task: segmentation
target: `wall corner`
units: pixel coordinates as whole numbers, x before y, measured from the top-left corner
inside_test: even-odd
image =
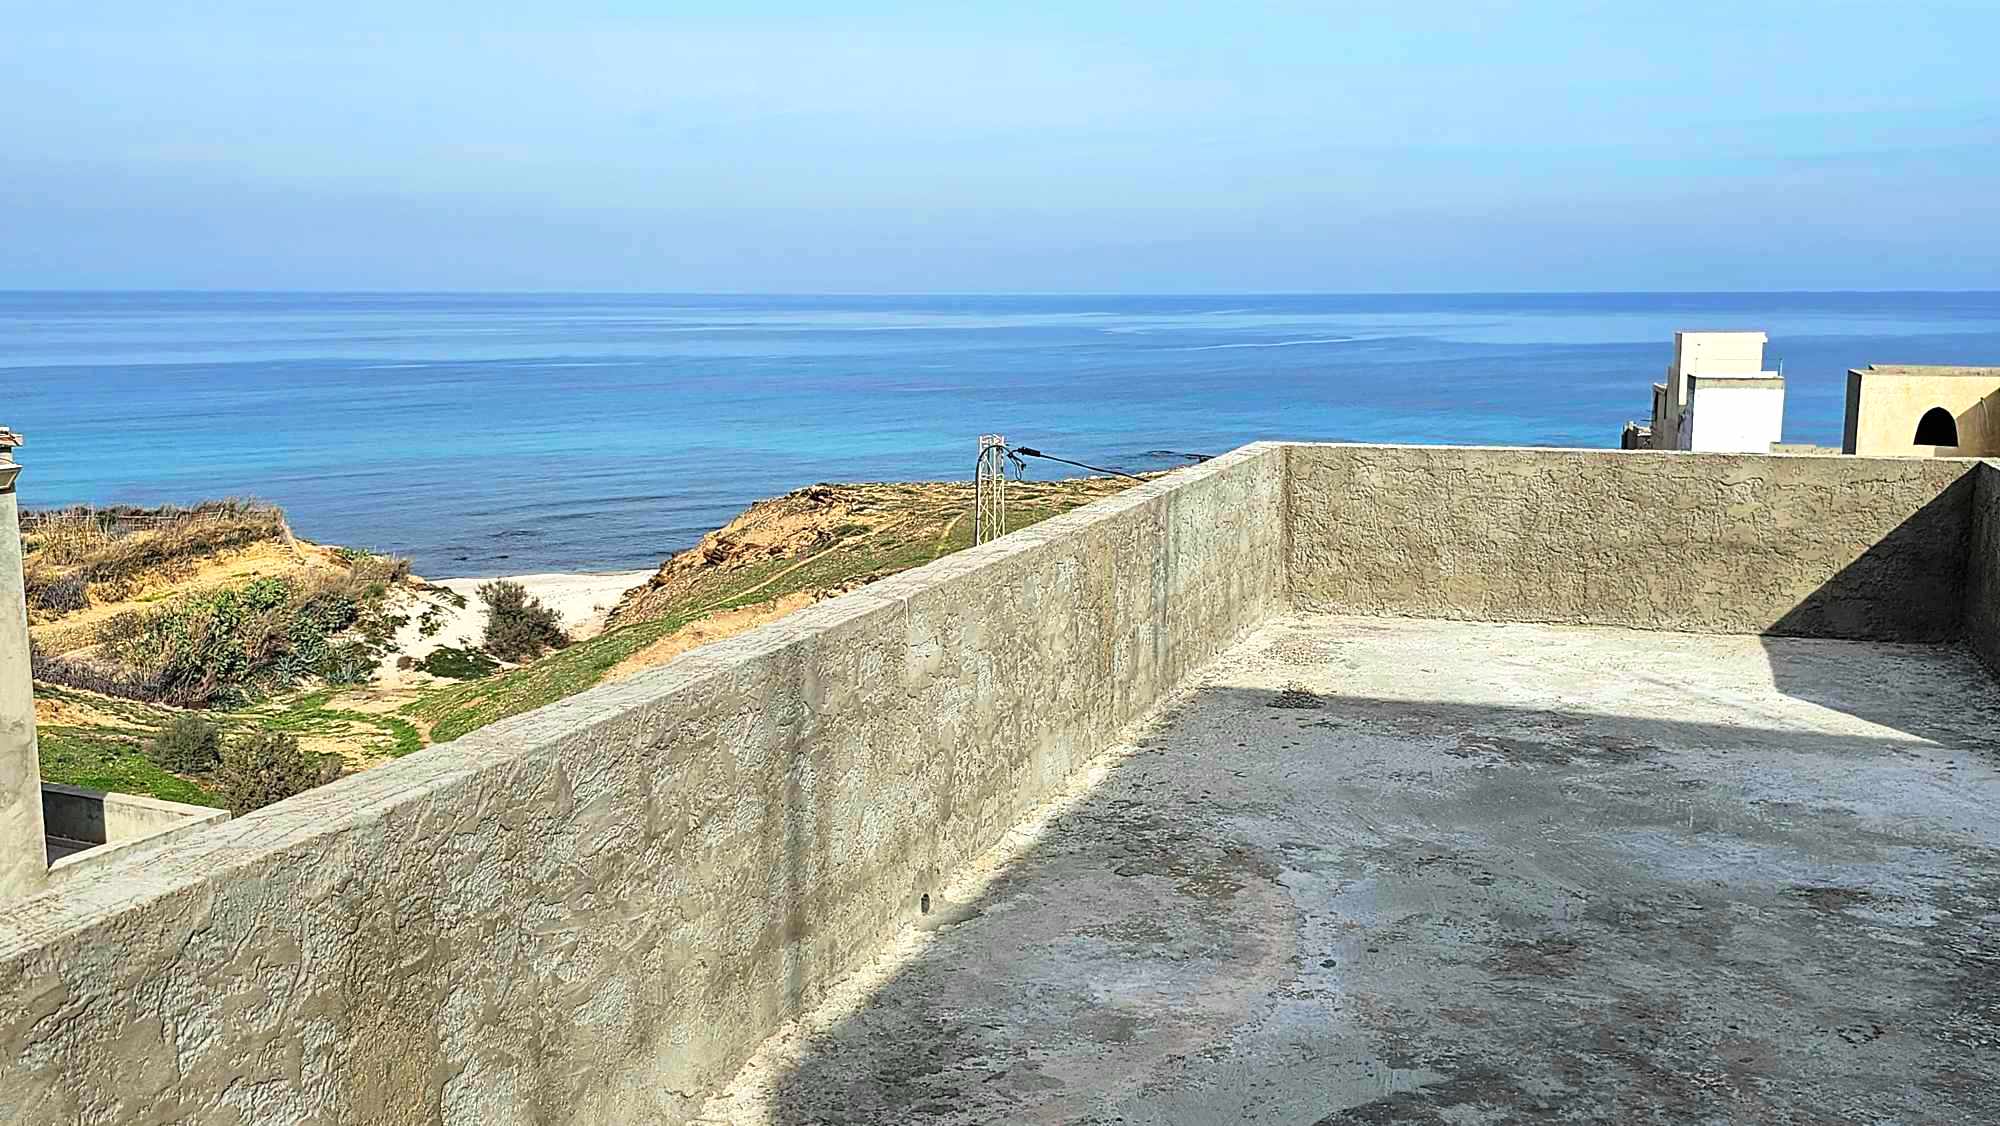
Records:
[[[1964,641],[1993,675],[2000,678],[2000,460],[1982,459],[1972,468],[1971,511],[1963,573],[1962,634]]]

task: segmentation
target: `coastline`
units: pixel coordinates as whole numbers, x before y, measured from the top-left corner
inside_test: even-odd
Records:
[[[544,572],[500,575],[456,577],[421,581],[459,593],[476,607],[478,587],[490,582],[507,581],[518,583],[533,597],[554,609],[561,618],[563,627],[579,640],[600,631],[609,612],[626,592],[644,583],[658,571],[658,565],[639,569],[607,571]]]
[[[253,496],[284,508],[302,536],[409,558],[417,574],[455,576],[645,567],[696,541],[756,501],[820,481],[968,480],[978,433],[1000,427],[1014,440],[1087,463],[1141,473],[1181,463],[1163,451],[1218,453],[1260,436],[1611,448],[1656,371],[1661,342],[1686,325],[1764,330],[1789,379],[1788,440],[1835,444],[1841,437],[1846,369],[1869,362],[1986,363],[2000,353],[2000,295],[1321,295],[858,299],[836,296],[140,294],[0,294],[1,370],[12,374],[6,424],[26,436],[20,503],[33,508]],[[492,469],[499,449],[510,463],[537,468],[531,491]],[[1361,336],[1356,344],[1297,346],[1292,341]],[[211,403],[228,403],[227,426],[207,414]],[[353,335],[356,316],[379,330]]]

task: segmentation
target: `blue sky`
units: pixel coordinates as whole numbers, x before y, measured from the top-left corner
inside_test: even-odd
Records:
[[[855,292],[1094,292],[2000,288],[2000,3],[1754,0],[1297,3],[721,4],[297,3],[0,2],[0,287],[600,289]]]

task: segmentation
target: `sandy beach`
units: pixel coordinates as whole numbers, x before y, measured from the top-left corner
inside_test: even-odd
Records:
[[[607,615],[626,591],[645,582],[655,574],[653,569],[612,572],[556,573],[456,578],[428,582],[432,590],[411,590],[399,595],[404,601],[396,610],[409,618],[396,634],[396,655],[419,660],[440,647],[475,648],[482,644],[487,612],[477,593],[479,587],[498,578],[520,583],[530,596],[555,609],[573,642],[601,633]],[[380,672],[381,682],[388,687],[423,674],[396,669],[392,657]],[[450,598],[435,591],[440,588],[463,597],[463,607]]]

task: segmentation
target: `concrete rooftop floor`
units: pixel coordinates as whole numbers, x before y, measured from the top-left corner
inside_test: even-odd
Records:
[[[1436,621],[1298,617],[1268,623],[1215,662],[1125,745],[1097,759],[1069,794],[966,873],[879,961],[767,1044],[702,1117],[716,1123],[1143,1123],[2000,1122],[2000,693],[1970,656],[1956,649]]]

